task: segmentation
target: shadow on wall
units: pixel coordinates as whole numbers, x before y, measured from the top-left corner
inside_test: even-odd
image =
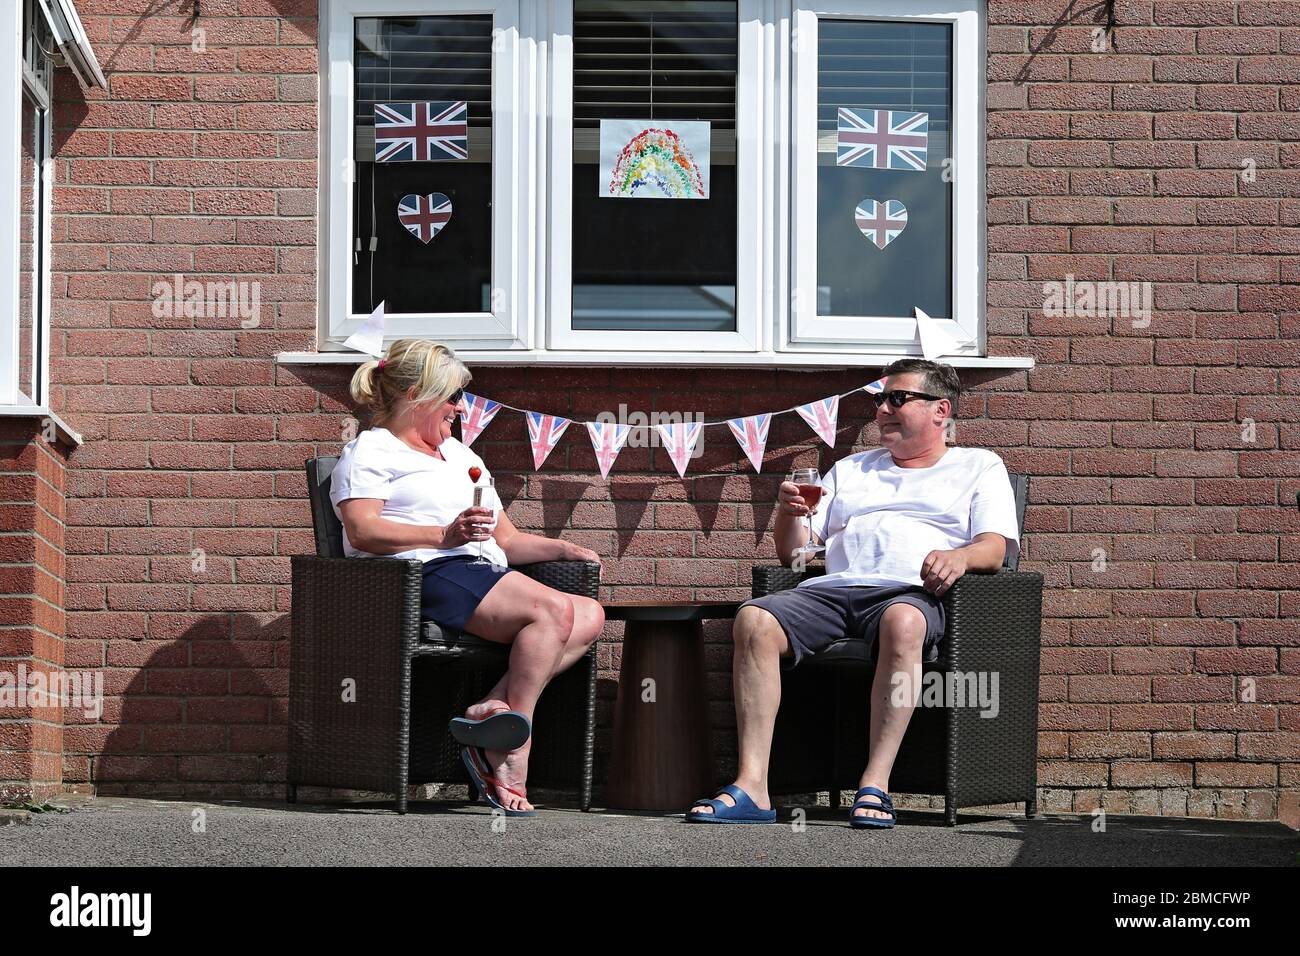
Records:
[[[141,641],[138,670],[109,669],[105,680],[105,713],[98,722],[69,711],[64,751],[72,756],[90,754],[89,777],[99,795],[283,798],[287,763],[287,720],[289,615],[222,613],[203,619],[173,641]],[[120,687],[113,677],[124,672],[133,675]]]

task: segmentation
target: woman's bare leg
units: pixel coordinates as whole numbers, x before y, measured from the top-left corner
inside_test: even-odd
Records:
[[[466,631],[484,639],[512,645],[508,673],[493,690],[499,690],[500,702],[532,719],[540,694],[562,662],[575,623],[575,607],[569,596],[542,585],[522,574],[513,572],[504,576],[489,592],[466,624]],[[486,751],[489,764],[502,786],[497,788],[497,798],[506,808],[526,810],[532,808],[526,797],[526,781],[529,744],[513,752]]]

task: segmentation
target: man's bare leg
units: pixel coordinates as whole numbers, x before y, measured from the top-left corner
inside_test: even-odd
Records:
[[[870,756],[868,764],[859,782],[859,788],[873,786],[889,794],[890,773],[919,695],[924,641],[927,626],[924,615],[915,605],[899,602],[889,606],[882,615],[878,639],[877,665],[872,687],[869,733]],[[910,692],[900,695],[902,701],[895,704],[894,674],[906,674],[906,683],[897,685]],[[888,819],[889,813],[863,807],[854,811],[853,815]],[[879,799],[868,796],[870,802]]]
[[[768,612],[756,606],[746,606],[738,612],[733,629],[733,693],[736,707],[739,757],[738,775],[734,784],[747,793],[760,809],[772,809],[768,788],[768,769],[775,721],[781,698],[780,659],[792,654],[788,639],[776,618]],[[693,807],[691,813],[713,813],[712,807]],[[725,804],[734,805],[735,801],[726,794],[719,797]]]

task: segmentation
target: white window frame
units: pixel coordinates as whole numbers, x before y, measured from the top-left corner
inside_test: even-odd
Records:
[[[0,130],[9,131],[0,150],[0,414],[32,414],[47,410],[49,387],[51,212],[52,163],[51,156],[52,121],[50,95],[24,65],[24,3],[18,1],[0,5],[0,36],[11,54],[0,57],[0,62],[11,62],[13,72],[0,97]],[[41,142],[39,249],[33,259],[32,290],[38,293],[32,323],[32,370],[37,386],[34,395],[25,395],[20,377],[19,341],[22,234],[21,176],[24,159],[21,141],[24,100],[31,100],[42,115]],[[42,7],[37,3],[34,15],[45,16]]]
[[[323,0],[319,273],[320,293],[319,352],[280,354],[281,363],[348,362],[363,358],[340,344],[366,317],[351,313],[354,17],[493,12],[496,29],[493,62],[493,285],[504,306],[494,313],[389,315],[387,340],[405,336],[434,337],[458,349],[467,361],[492,365],[541,364],[588,366],[674,365],[776,367],[872,366],[921,351],[916,318],[816,316],[816,295],[799,296],[798,289],[816,289],[816,18],[928,20],[953,23],[953,316],[933,316],[960,347],[944,360],[963,367],[1032,368],[1030,357],[986,357],[984,171],[985,0],[738,0],[737,153],[738,172],[737,327],[735,332],[595,331],[572,329],[573,0]]]
[[[532,202],[526,140],[533,121],[520,75],[520,0],[330,0],[324,4],[321,120],[323,156],[319,208],[319,276],[323,323],[328,343],[340,343],[358,329],[369,313],[352,313],[353,191],[350,187],[355,178],[354,69],[355,19],[360,18],[490,14],[493,18],[492,69],[492,218],[491,312],[387,313],[386,338],[433,337],[466,349],[529,348],[531,343],[531,325],[527,307],[530,297],[522,294],[532,258],[528,230],[521,227]]]
[[[984,101],[984,5],[982,0],[794,0],[792,235],[792,260],[793,286],[789,335],[781,344],[788,350],[819,349],[835,346],[910,354],[917,351],[918,334],[916,317],[817,315],[817,158],[818,48],[820,19],[891,20],[950,23],[953,29],[952,188],[952,316],[931,316],[961,347],[960,354],[981,355],[984,351],[985,236],[983,163]]]
[[[735,331],[623,330],[575,330],[572,325],[573,6],[572,1],[551,2],[555,18],[552,80],[549,274],[552,278],[547,343],[553,349],[627,351],[714,352],[719,351],[754,352],[761,348],[759,313],[763,289],[762,261],[764,241],[761,226],[764,203],[752,200],[762,196],[763,120],[761,109],[765,75],[761,0],[738,0],[736,107],[737,220]],[[628,208],[627,215],[635,215],[636,208]]]

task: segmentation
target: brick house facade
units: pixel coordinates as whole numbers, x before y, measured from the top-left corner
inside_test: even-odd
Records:
[[[1011,472],[1032,476],[1021,567],[1046,576],[1039,748],[1041,809],[1274,819],[1294,814],[1300,786],[1300,3],[1241,0],[1118,0],[1102,52],[1094,51],[1106,10],[1062,0],[989,0],[987,7],[987,354],[1034,356],[1033,370],[967,369],[958,443],[995,449]],[[78,0],[82,20],[109,82],[84,94],[64,69],[56,76],[50,406],[85,438],[75,449],[42,437],[36,419],[0,419],[0,658],[17,666],[104,670],[105,712],[0,712],[0,788],[41,797],[65,788],[109,794],[280,797],[285,773],[289,556],[313,551],[302,461],[339,450],[353,412],[345,389],[353,366],[277,364],[276,353],[317,347],[318,38],[315,0],[203,0],[196,20],[193,0]],[[773,499],[780,475],[793,466],[820,467],[877,443],[862,397],[844,401],[835,449],[820,445],[793,415],[774,421],[763,474],[756,477],[733,442],[714,437],[681,481],[660,449],[626,449],[605,483],[588,444],[569,436],[535,473],[522,418],[504,414],[477,442],[519,528],[569,537],[604,554],[607,597],[747,598],[751,564],[772,558]],[[500,400],[586,420],[609,408],[692,408],[712,420],[791,406],[863,384],[863,370],[494,367],[471,364],[479,391]],[[261,281],[263,320],[160,318],[151,310],[150,287],[177,272]],[[1064,278],[1153,283],[1156,305],[1148,328],[1104,318],[1045,315],[1042,284]],[[728,630],[712,623],[707,651],[717,752],[735,762]],[[620,626],[609,624],[603,645],[602,760],[606,753]],[[194,25],[206,30],[206,51],[191,50]]]

